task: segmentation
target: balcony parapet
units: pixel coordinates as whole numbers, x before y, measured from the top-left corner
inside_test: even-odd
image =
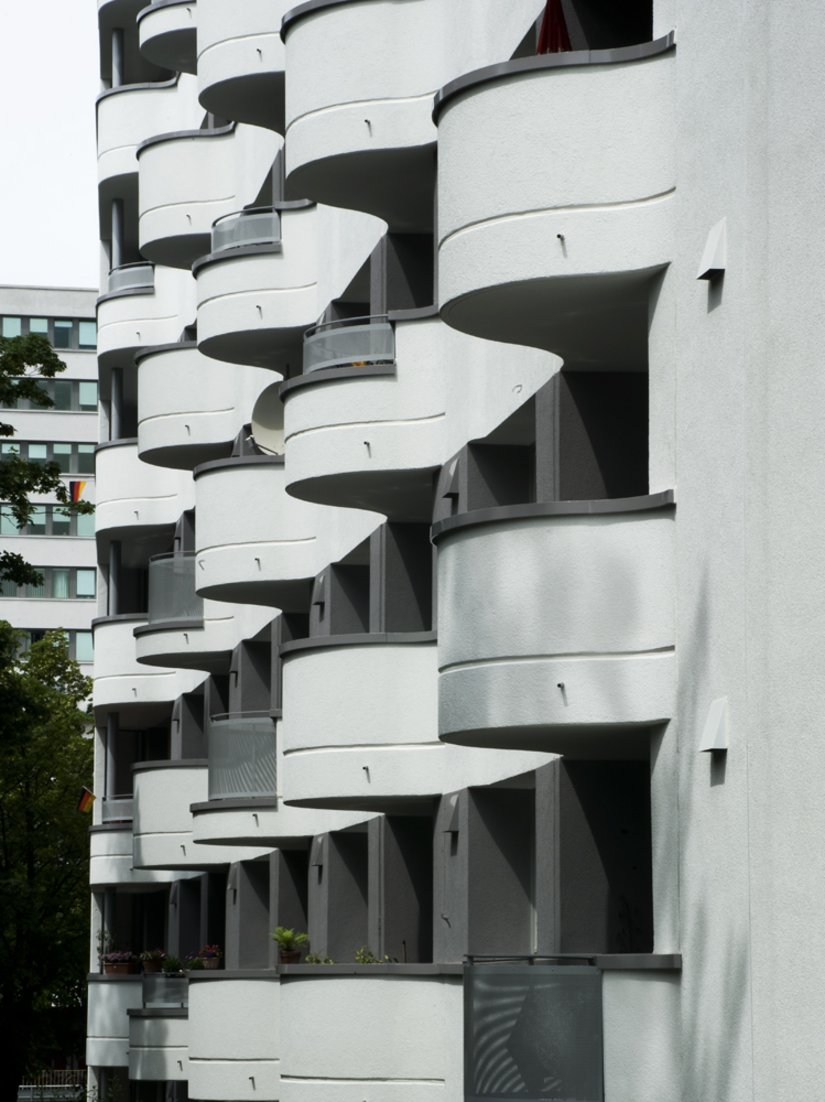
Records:
[[[197,5],[196,0],[155,0],[139,11],[136,19],[141,51],[144,56],[154,63],[166,69],[195,74],[197,66]]]

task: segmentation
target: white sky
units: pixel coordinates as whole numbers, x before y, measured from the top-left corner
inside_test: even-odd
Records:
[[[99,279],[96,182],[95,97],[100,89],[97,30],[97,6],[94,0],[10,0],[3,2],[0,29],[0,102],[3,106],[2,141],[0,145],[0,285],[25,285],[97,287]]]

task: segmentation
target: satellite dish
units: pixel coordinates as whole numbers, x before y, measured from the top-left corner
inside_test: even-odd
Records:
[[[279,380],[267,387],[259,396],[253,408],[251,420],[251,433],[257,447],[263,452],[270,455],[284,455],[284,426],[283,403],[279,394],[281,384]]]

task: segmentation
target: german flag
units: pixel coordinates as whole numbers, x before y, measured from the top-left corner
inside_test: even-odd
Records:
[[[69,481],[69,489],[70,499],[72,503],[76,503],[80,501],[84,490],[87,484],[87,481]]]
[[[77,807],[78,812],[91,812],[93,804],[96,798],[93,792],[84,786],[81,789]]]

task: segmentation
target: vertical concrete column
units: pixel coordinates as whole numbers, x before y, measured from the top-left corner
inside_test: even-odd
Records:
[[[111,389],[110,420],[109,427],[111,440],[117,440],[121,438],[122,434],[123,384],[123,372],[121,368],[113,368],[111,374]]]
[[[125,55],[124,40],[124,30],[121,28],[115,28],[112,32],[111,48],[112,56],[112,88],[117,88],[125,83],[124,72],[124,59]]]
[[[116,772],[117,758],[116,742],[119,730],[119,713],[114,712],[107,715],[106,724],[105,779],[105,797],[111,798],[117,794]]]
[[[121,542],[114,540],[110,542],[109,551],[108,574],[108,616],[118,615],[120,610],[120,603],[119,599],[121,574]]]
[[[123,262],[124,226],[124,217],[123,200],[119,198],[114,198],[111,205],[111,244],[110,261],[112,269],[118,268]]]

